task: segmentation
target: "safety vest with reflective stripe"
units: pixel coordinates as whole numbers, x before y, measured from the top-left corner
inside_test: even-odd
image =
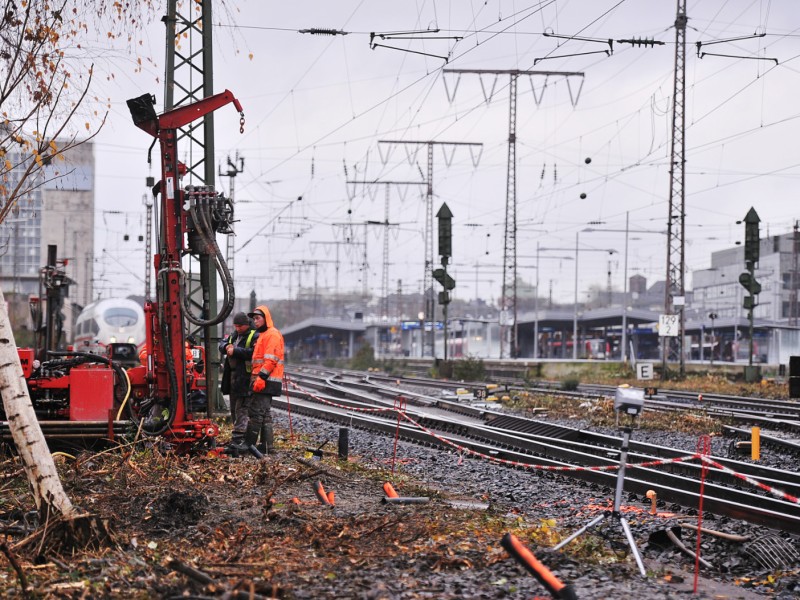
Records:
[[[250,329],[249,334],[246,341],[244,348],[250,348],[252,340],[256,332],[254,329]],[[252,361],[248,360],[249,361],[245,361],[246,372],[251,374],[252,368]],[[234,344],[234,335],[236,334],[230,333],[228,339],[228,344]]]

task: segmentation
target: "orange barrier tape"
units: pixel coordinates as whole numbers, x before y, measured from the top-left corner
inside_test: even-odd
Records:
[[[387,497],[391,498],[395,498],[399,496],[394,488],[391,483],[387,481],[383,485],[383,489]]]
[[[501,544],[506,551],[513,557],[543,585],[550,593],[555,598],[563,600],[577,600],[574,590],[571,586],[566,585],[562,582],[542,563],[538,560],[528,548],[523,545],[517,537],[510,533],[506,533],[501,540]]]
[[[329,505],[331,504],[328,499],[327,493],[326,492],[321,481],[317,481],[315,488],[315,493],[317,497],[322,504]]]

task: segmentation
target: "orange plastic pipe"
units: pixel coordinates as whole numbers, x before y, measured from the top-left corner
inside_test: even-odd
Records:
[[[566,585],[561,581],[542,563],[538,560],[528,548],[523,545],[517,537],[510,533],[506,533],[501,540],[501,544],[506,551],[513,557],[541,583],[550,593],[554,598],[558,598],[564,600],[578,600],[572,587]]]
[[[331,504],[328,499],[328,497],[321,481],[317,481],[315,488],[315,493],[322,504],[329,505]]]
[[[390,498],[395,498],[400,496],[398,494],[390,482],[384,482],[383,489],[386,496]]]

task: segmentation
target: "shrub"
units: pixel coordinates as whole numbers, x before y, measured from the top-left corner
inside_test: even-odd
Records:
[[[576,391],[580,383],[579,377],[576,375],[569,375],[562,380],[561,385],[561,389],[564,391]]]
[[[486,377],[486,370],[483,360],[474,356],[467,356],[466,358],[453,362],[453,378],[457,380],[470,381],[484,381]]]
[[[381,360],[381,369],[384,373],[388,375],[392,375],[396,373],[402,373],[407,365],[407,361],[399,361],[393,358],[389,358]]]
[[[374,349],[370,344],[364,344],[353,357],[350,362],[350,368],[356,370],[367,370],[375,366]]]

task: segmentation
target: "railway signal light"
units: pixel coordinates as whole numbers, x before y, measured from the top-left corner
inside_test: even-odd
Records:
[[[762,287],[760,283],[755,279],[754,275],[748,272],[744,272],[740,274],[739,279],[740,284],[746,289],[747,289],[751,296],[755,296],[760,294]]]
[[[745,242],[744,253],[745,263],[752,263],[754,267],[759,260],[760,250],[760,240],[759,227],[760,219],[754,208],[751,207],[744,219],[745,227]]]
[[[443,286],[445,290],[450,290],[454,289],[455,285],[455,280],[442,268],[438,268],[432,271],[433,278]]]
[[[438,222],[438,227],[439,255],[443,257],[452,257],[452,219],[453,215],[446,203],[443,203],[436,215]]]

